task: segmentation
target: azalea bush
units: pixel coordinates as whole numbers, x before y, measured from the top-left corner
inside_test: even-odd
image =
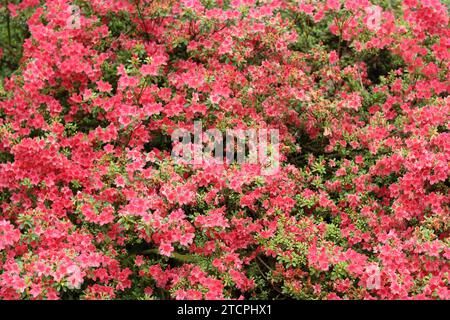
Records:
[[[450,36],[448,3],[431,0],[326,0],[322,1],[304,0],[26,0],[1,2],[0,13],[0,299],[449,299],[450,265],[449,215],[450,115]],[[264,163],[181,163],[174,160],[172,134],[178,128],[190,129],[200,120],[204,129],[263,129],[279,131],[280,166],[274,174],[263,174]]]

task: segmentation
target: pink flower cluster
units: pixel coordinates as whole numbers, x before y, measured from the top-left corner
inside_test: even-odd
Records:
[[[0,299],[112,299],[116,298],[181,299],[282,299],[450,299],[450,206],[449,180],[450,168],[450,33],[447,7],[437,0],[411,0],[373,4],[368,0],[235,0],[231,1],[167,0],[95,0],[83,3],[78,28],[68,27],[70,0],[49,0],[14,3],[7,7],[13,19],[26,19],[30,36],[25,40],[19,69],[4,80],[0,92]],[[174,162],[170,136],[176,128],[191,129],[195,120],[202,120],[204,129],[274,129],[280,132],[280,170],[274,175],[264,175],[262,165],[246,163],[191,165]]]

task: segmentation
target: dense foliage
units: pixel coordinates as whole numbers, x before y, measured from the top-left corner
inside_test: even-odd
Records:
[[[0,173],[0,299],[287,299],[349,299],[450,298],[449,240],[450,80],[450,31],[447,5],[436,0],[345,1],[273,0],[44,0],[5,1],[0,7]],[[170,136],[175,128],[191,128],[196,119],[208,128],[264,128],[280,130],[281,169],[274,175],[263,175],[259,164],[175,164]],[[80,7],[81,19],[73,21],[73,4]],[[367,285],[378,272],[378,285]]]

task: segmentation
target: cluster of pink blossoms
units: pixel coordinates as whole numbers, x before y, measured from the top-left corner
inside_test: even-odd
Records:
[[[0,299],[140,299],[285,299],[450,299],[449,177],[450,171],[450,34],[448,8],[437,0],[378,1],[376,5],[367,0],[181,0],[82,0],[10,1],[7,9],[12,19],[26,19],[30,36],[24,42],[20,67],[0,85]],[[176,128],[191,128],[198,119],[206,129],[275,129],[280,133],[280,167],[276,174],[263,175],[264,166],[256,164],[181,164],[173,161],[171,135]],[[78,17],[69,9],[76,5],[80,8]],[[8,53],[0,48],[0,60]]]

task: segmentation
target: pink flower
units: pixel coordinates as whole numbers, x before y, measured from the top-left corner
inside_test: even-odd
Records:
[[[326,8],[336,11],[338,11],[340,9],[341,5],[340,0],[327,0],[326,4]]]
[[[365,19],[365,22],[368,29],[372,31],[376,31],[380,29],[381,24],[382,12],[382,8],[374,5],[375,6],[366,7],[365,10],[367,15]]]
[[[144,289],[144,293],[150,296],[153,295],[153,289],[151,287],[147,287]]]
[[[222,208],[211,210],[207,216],[201,215],[196,217],[195,222],[195,224],[200,226],[203,228],[215,228],[213,227],[225,228],[229,226],[229,224],[227,220],[224,216],[225,209],[223,206]]]
[[[100,80],[96,82],[98,89],[101,92],[110,92],[112,90],[112,86],[108,83]]]
[[[329,60],[330,64],[334,65],[335,64],[339,61],[339,58],[337,52],[333,50],[333,51],[330,52],[329,56]]]
[[[124,187],[125,185],[125,179],[122,177],[124,176],[118,175],[115,181],[116,185],[119,187]]]
[[[42,292],[42,288],[40,284],[36,284],[34,282],[31,286],[30,293],[34,298],[38,297]]]
[[[15,229],[13,225],[8,221],[4,220],[0,220],[0,250],[2,250],[9,246],[10,246],[19,241],[20,237],[21,234],[19,230]]]
[[[158,114],[163,111],[163,108],[161,103],[153,103],[149,104],[145,104],[144,107],[144,111],[145,115],[150,116],[155,115],[153,114]]]
[[[82,283],[84,282],[83,275],[80,268],[76,265],[72,265],[67,268],[67,272],[68,276],[67,280],[69,288],[78,289],[79,289]]]
[[[154,76],[158,75],[158,68],[156,65],[152,64],[148,65],[148,64],[144,65],[140,68],[140,70],[141,74],[144,76]]]

